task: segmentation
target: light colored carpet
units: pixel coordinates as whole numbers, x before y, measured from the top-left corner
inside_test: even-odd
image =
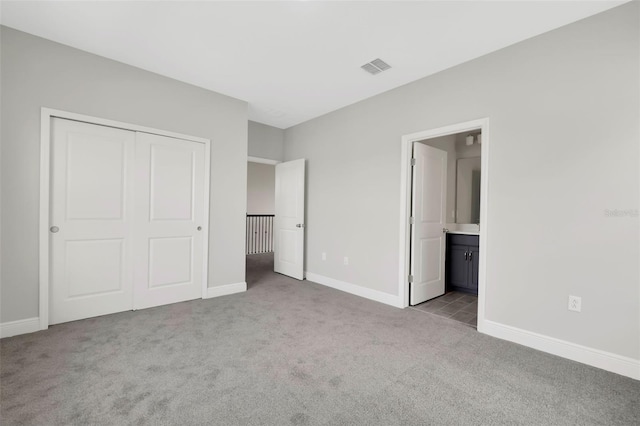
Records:
[[[330,424],[335,425],[473,425],[477,424],[586,425],[640,425],[640,382],[479,334],[474,329],[448,319],[411,309],[400,310],[308,282],[300,282],[270,272],[273,258],[269,255],[249,256],[248,289],[246,293],[100,317],[50,327],[48,331],[1,340],[0,393],[2,424],[65,425],[69,424],[244,425]]]

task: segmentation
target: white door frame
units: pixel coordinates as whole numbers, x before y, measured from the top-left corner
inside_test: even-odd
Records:
[[[50,214],[50,172],[51,138],[50,125],[52,117],[66,119],[138,132],[148,133],[201,143],[205,144],[205,215],[206,219],[204,245],[203,249],[205,258],[203,269],[202,298],[206,296],[208,285],[209,212],[210,192],[210,171],[211,141],[208,139],[161,130],[117,121],[43,107],[41,111],[40,160],[40,176],[39,261],[39,330],[46,330],[49,325],[49,296],[50,274],[49,266],[50,260],[49,240]]]
[[[489,147],[489,118],[475,120],[423,131],[402,136],[401,143],[401,170],[400,193],[399,272],[399,298],[403,307],[409,306],[409,287],[408,276],[410,272],[410,226],[409,222],[411,209],[411,167],[412,143],[422,140],[475,130],[480,130],[482,134],[481,153],[481,166],[482,174],[481,178],[480,211],[480,239],[478,297],[477,330],[482,333],[484,329],[486,290],[488,233],[488,215]]]

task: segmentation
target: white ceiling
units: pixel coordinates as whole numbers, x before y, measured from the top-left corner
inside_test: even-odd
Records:
[[[249,119],[281,128],[286,128],[469,60],[624,3],[625,1],[399,1],[376,2],[265,1],[251,2],[232,1],[166,2],[155,1],[77,2],[55,1],[34,2],[2,1],[0,21],[4,25],[249,102]],[[393,67],[373,77],[359,67],[374,58],[381,58]]]

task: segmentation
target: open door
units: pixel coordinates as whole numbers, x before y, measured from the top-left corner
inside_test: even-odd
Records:
[[[410,305],[415,305],[444,294],[445,290],[445,242],[446,192],[447,152],[419,143],[413,143],[412,198],[411,254]]]
[[[277,164],[275,170],[275,207],[274,230],[274,271],[300,280],[304,279],[304,223],[305,159],[291,161]]]

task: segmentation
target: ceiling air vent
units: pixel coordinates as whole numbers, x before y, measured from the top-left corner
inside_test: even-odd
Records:
[[[372,61],[361,66],[361,68],[373,75],[377,74],[390,68],[392,67],[382,60],[378,58],[373,60]]]

